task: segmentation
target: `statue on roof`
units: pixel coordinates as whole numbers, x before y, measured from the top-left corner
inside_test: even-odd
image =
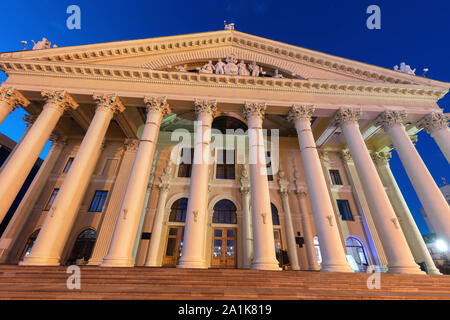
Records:
[[[400,65],[400,67],[397,65],[394,66],[394,70],[409,74],[415,75],[415,73],[416,69],[411,69],[410,65],[406,65],[406,63],[405,62],[401,62]]]
[[[34,40],[30,40],[33,42],[34,46],[33,45],[33,50],[47,49],[51,48],[51,44],[46,38],[42,38],[42,40],[37,42],[37,44]],[[53,47],[57,47],[55,44]]]
[[[176,71],[179,72],[187,72],[187,64],[186,64],[182,66],[175,66]]]
[[[235,24],[233,23],[227,24],[226,21],[226,19],[224,22],[225,30],[234,30],[235,28]]]
[[[211,60],[209,60],[208,63],[203,66],[199,71],[199,73],[203,73],[212,74],[215,69],[214,65],[213,65]]]
[[[236,65],[237,61],[234,54],[232,54],[228,56],[227,55],[226,60],[227,64],[224,67],[225,74],[230,75],[237,75],[238,73],[238,66]]]
[[[249,67],[251,73],[251,77],[252,76],[258,77],[259,75],[262,71],[262,67],[258,66],[254,60],[248,67]]]
[[[275,69],[275,75],[274,73],[273,78],[283,78],[283,76],[279,73],[278,69]]]
[[[241,60],[239,64],[237,65],[238,69],[238,75],[245,76],[249,76],[250,74],[250,73],[247,68],[245,62],[244,64],[244,60]]]

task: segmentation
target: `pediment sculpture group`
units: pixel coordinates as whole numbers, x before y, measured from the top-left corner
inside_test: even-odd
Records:
[[[213,64],[211,59],[199,70],[199,73],[210,74],[214,73],[220,75],[229,75],[250,76],[257,77],[264,74],[262,67],[256,64],[255,60],[247,66],[243,60],[238,61],[233,54],[225,58],[225,62],[222,61],[222,59],[219,59],[216,64]],[[278,69],[275,69],[275,73],[273,77],[278,78],[284,78],[280,73],[279,75]]]

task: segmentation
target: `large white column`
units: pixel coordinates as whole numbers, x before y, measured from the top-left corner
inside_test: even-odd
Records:
[[[435,226],[438,236],[443,237],[449,245],[450,243],[450,209],[447,202],[421,158],[405,129],[403,123],[406,118],[406,112],[388,111],[384,111],[378,118],[376,123],[383,126],[385,130],[390,137],[411,182],[433,226]]]
[[[7,160],[0,171],[0,221],[3,219],[28,175],[53,130],[64,111],[70,108],[76,109],[79,105],[73,100],[71,96],[64,91],[42,91],[42,95],[46,101],[42,111],[32,126]]]
[[[20,92],[12,88],[0,87],[0,125],[4,121],[7,116],[19,106],[25,107],[29,105],[30,103]]]
[[[159,255],[160,249],[163,244],[163,239],[162,239],[164,224],[165,212],[167,197],[169,192],[172,169],[170,166],[166,166],[164,175],[160,178],[161,182],[158,187],[160,191],[158,200],[156,210],[155,216],[153,221],[152,230],[148,253],[146,263],[145,261],[145,266],[161,266],[161,259],[159,259]]]
[[[296,241],[291,212],[289,202],[289,180],[284,179],[285,171],[279,171],[279,177],[278,182],[280,187],[279,192],[282,200],[283,210],[285,214],[285,220],[284,218],[288,250],[288,255],[292,270],[300,270],[298,258]]]
[[[418,228],[400,190],[389,166],[390,153],[378,152],[371,155],[376,165],[380,178],[385,186],[389,198],[394,209],[406,239],[416,262],[425,262],[429,274],[439,275],[441,274],[435,265]]]
[[[322,261],[322,267],[321,271],[332,272],[353,272],[346,260],[343,244],[339,231],[338,226],[328,190],[324,174],[311,128],[311,118],[314,111],[314,106],[299,106],[293,105],[289,114],[289,119],[294,122],[297,130],[301,154],[308,188],[310,196],[311,206],[321,249]]]
[[[40,232],[31,252],[22,263],[24,265],[59,265],[62,253],[76,218],[79,208],[84,196],[100,153],[103,140],[111,120],[116,112],[123,112],[124,106],[118,97],[114,95],[105,95],[101,96],[95,95],[94,98],[97,103],[96,112],[74,160],[46,217]]]
[[[252,269],[267,270],[280,270],[278,261],[276,257],[273,226],[271,210],[269,187],[267,176],[266,159],[266,154],[264,146],[264,139],[262,129],[262,122],[267,104],[249,103],[245,102],[244,115],[248,122],[249,146],[249,160],[251,187],[251,204],[253,237],[253,254]]]
[[[379,233],[388,261],[389,273],[399,273],[418,274],[423,273],[415,262],[412,255],[407,242],[400,227],[394,211],[373,162],[360,131],[358,122],[360,113],[351,109],[340,109],[337,113],[334,122],[341,127],[360,179],[371,212],[377,229]]]
[[[148,183],[157,142],[161,123],[164,115],[171,112],[165,97],[159,98],[145,98],[145,102],[147,106],[147,118],[141,138],[136,156],[128,183],[126,192],[119,213],[109,250],[101,266],[112,267],[129,267],[133,266],[133,256],[132,254],[138,229]]]
[[[195,99],[195,112],[197,115],[197,120],[194,124],[195,128],[194,141],[194,161],[192,168],[186,217],[182,255],[177,266],[179,268],[206,268],[205,249],[208,185],[208,177],[211,152],[210,146],[211,140],[211,126],[214,116],[217,111],[216,101],[202,101]]]
[[[449,116],[448,114],[444,114],[433,112],[420,120],[415,124],[419,128],[424,128],[435,140],[438,145],[445,156],[448,162],[450,162],[450,130],[448,126]]]
[[[303,229],[303,234],[304,242],[307,254],[309,270],[313,270],[316,271],[320,270],[317,260],[314,244],[314,237],[311,228],[311,221],[312,217],[310,215],[308,211],[307,202],[307,193],[306,188],[297,188],[296,193],[298,200],[301,213],[301,217]]]
[[[243,264],[242,262],[243,268],[249,269],[251,267],[252,257],[252,249],[253,245],[252,232],[252,226],[250,208],[250,180],[248,176],[248,172],[245,168],[242,171],[242,176],[240,179],[241,184],[240,191],[241,195],[242,217],[242,238]]]

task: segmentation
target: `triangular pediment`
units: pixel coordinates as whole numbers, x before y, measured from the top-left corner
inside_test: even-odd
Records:
[[[225,30],[221,31],[146,39],[113,42],[78,46],[5,53],[0,54],[0,58],[27,60],[25,59],[101,66],[117,66],[166,71],[175,71],[176,66],[188,65],[193,73],[209,60],[224,59],[232,53],[239,60],[243,60],[247,63],[254,61],[268,71],[269,77],[276,67],[284,77],[303,79],[313,79],[394,83],[423,85],[436,87],[449,88],[450,84],[346,59],[288,44],[251,35],[234,30]]]

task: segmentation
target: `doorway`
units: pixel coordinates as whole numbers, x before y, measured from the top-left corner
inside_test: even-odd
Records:
[[[213,228],[213,244],[212,253],[211,268],[236,268],[237,264],[237,260],[236,258],[237,252],[236,248],[237,242],[236,234],[237,228]]]

